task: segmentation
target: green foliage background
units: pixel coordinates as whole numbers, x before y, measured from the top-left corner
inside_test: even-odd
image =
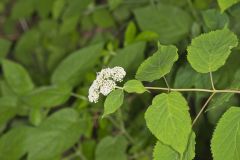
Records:
[[[176,92],[158,95],[160,91],[147,92],[139,81],[131,80],[124,84],[124,90],[128,92],[123,94],[123,90],[115,90],[107,98],[104,104],[104,97],[100,98],[99,102],[95,104],[89,103],[87,97],[89,87],[96,76],[96,72],[107,67],[121,66],[126,70],[127,74],[125,81],[136,78],[143,81],[145,86],[160,86],[167,87],[163,79],[159,79],[164,75],[172,88],[204,88],[211,89],[211,85],[208,72],[213,72],[215,88],[221,89],[230,88],[239,89],[240,85],[240,54],[240,47],[236,45],[240,35],[240,5],[239,0],[110,0],[0,0],[0,60],[1,65],[0,88],[0,160],[140,160],[169,160],[173,159],[182,160],[209,160],[213,159],[220,160],[240,160],[240,131],[238,127],[240,123],[240,114],[239,107],[231,107],[219,121],[224,112],[231,106],[240,106],[239,95],[234,95],[230,93],[215,95],[208,105],[207,112],[202,114],[193,129],[194,133],[190,131],[191,121],[197,114],[208,97],[210,93],[196,92],[184,92],[183,96]],[[169,118],[165,111],[156,122],[154,118],[163,112],[157,106],[173,108],[170,114],[185,121],[171,120],[174,125],[171,129],[174,133],[165,133],[170,124],[157,125]],[[237,137],[236,141],[230,141],[231,137]],[[175,101],[167,104],[166,99]],[[220,124],[214,133],[218,120]],[[191,132],[188,138],[184,132]],[[167,52],[170,54],[152,54]],[[179,116],[179,107],[183,114]],[[111,101],[117,96],[117,101]]]

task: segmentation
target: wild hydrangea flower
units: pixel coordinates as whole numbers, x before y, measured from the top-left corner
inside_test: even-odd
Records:
[[[90,102],[92,102],[97,103],[99,98],[100,94],[102,94],[105,96],[106,96],[112,91],[116,88],[116,82],[121,82],[126,75],[126,74],[125,70],[121,67],[115,66],[117,67],[111,68],[107,68],[103,69],[99,72],[97,74],[96,81],[95,79],[89,89],[89,93],[88,98]]]

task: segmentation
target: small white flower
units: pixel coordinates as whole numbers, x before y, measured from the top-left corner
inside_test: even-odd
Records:
[[[105,80],[104,79],[103,84],[100,88],[100,93],[101,93],[105,96],[107,96],[111,91],[115,89],[116,85],[116,83],[112,80]]]
[[[101,92],[104,96],[106,96],[113,90],[116,88],[116,82],[121,82],[125,76],[126,74],[125,70],[121,67],[118,67],[118,66],[111,69],[112,68],[107,68],[103,69],[99,72],[97,74],[96,81],[95,79],[89,89],[89,93],[88,98],[90,102],[92,102],[97,103]]]
[[[125,70],[121,67],[114,67],[112,70],[113,74],[112,77],[114,81],[121,82],[125,76],[126,74]]]

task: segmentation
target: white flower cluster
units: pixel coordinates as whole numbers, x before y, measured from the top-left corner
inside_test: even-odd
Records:
[[[89,89],[89,93],[88,98],[90,102],[92,102],[97,103],[99,98],[100,93],[106,96],[113,90],[114,90],[116,86],[116,82],[121,82],[125,76],[126,74],[125,70],[121,67],[115,66],[117,67],[111,68],[102,69],[100,73],[99,71],[97,74],[96,81],[95,79]]]

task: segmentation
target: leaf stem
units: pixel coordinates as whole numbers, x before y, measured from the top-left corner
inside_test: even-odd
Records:
[[[200,116],[202,112],[203,112],[207,105],[215,94],[217,92],[213,92],[211,95],[204,104],[203,106],[193,121],[192,126],[194,125]]]
[[[171,91],[170,86],[168,83],[168,82],[165,76],[163,76],[164,82],[165,80],[166,85],[168,88],[168,92],[170,92]]]
[[[212,89],[215,90],[214,82],[213,79],[212,72],[209,72],[210,76],[211,84],[212,85]]]

